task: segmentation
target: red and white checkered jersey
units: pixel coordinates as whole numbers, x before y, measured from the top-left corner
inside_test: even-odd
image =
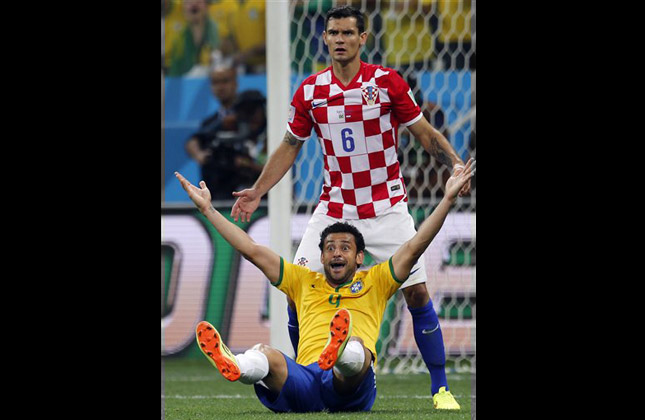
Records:
[[[337,79],[330,67],[305,79],[294,95],[291,106],[287,130],[301,141],[308,139],[314,127],[324,155],[324,183],[316,213],[320,212],[334,218],[353,219],[363,219],[378,216],[401,200],[407,201],[407,193],[397,160],[398,134],[399,125],[408,126],[420,120],[423,115],[408,85],[393,69],[361,62],[361,67],[354,79],[346,87]]]

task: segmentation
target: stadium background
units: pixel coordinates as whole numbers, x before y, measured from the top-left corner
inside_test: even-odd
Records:
[[[195,184],[199,179],[199,167],[185,152],[183,144],[204,118],[216,111],[219,105],[211,94],[207,76],[197,75],[175,77],[162,75],[163,112],[162,257],[162,357],[193,359],[201,356],[194,344],[193,326],[201,319],[207,319],[219,329],[234,352],[242,351],[258,342],[269,342],[269,285],[259,272],[230,248],[194,209],[172,174],[177,169]],[[448,138],[464,159],[475,154],[475,67],[474,63],[475,19],[475,1],[349,1],[367,11],[367,30],[372,33],[362,56],[363,60],[396,68],[406,76],[415,75],[418,82],[416,91],[425,101],[438,105],[430,114],[431,119],[441,109]],[[425,255],[429,278],[428,287],[441,319],[451,370],[475,372],[476,341],[475,336],[476,305],[475,216],[476,187],[471,196],[460,200],[439,235]],[[304,77],[327,66],[327,55],[316,35],[322,31],[322,17],[327,7],[341,3],[334,1],[290,2],[292,93]],[[379,372],[422,372],[426,369],[416,349],[411,330],[411,319],[398,292],[388,306],[379,344]],[[400,160],[410,194],[410,209],[417,222],[426,217],[440,198],[445,176],[440,165],[425,156],[414,143],[402,139]],[[294,251],[319,194],[322,180],[320,149],[317,141],[309,140],[293,167],[293,208],[291,236]],[[239,223],[257,242],[269,244],[269,229],[266,206],[264,202],[251,223]],[[238,90],[255,89],[267,94],[266,72],[239,74]],[[232,200],[213,203],[225,215],[229,214]],[[167,18],[162,24],[162,38],[172,38]],[[262,2],[252,2],[262,20],[266,5]]]

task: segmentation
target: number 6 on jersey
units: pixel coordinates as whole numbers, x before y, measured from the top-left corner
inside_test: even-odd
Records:
[[[346,128],[341,131],[342,144],[343,148],[346,152],[353,152],[355,147],[354,140],[351,136],[353,134],[351,129],[347,128]]]
[[[367,150],[363,127],[361,122],[356,123],[329,124],[328,127],[329,138],[332,140],[334,148],[334,154],[337,156],[354,156],[366,154]]]

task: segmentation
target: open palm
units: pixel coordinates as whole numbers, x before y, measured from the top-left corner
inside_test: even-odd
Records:
[[[236,222],[241,215],[241,222],[250,222],[252,213],[258,208],[260,202],[261,196],[253,187],[249,189],[245,189],[239,192],[233,192],[234,196],[238,197],[232,208],[231,215]]]
[[[463,170],[457,174],[453,174],[448,180],[446,184],[446,189],[445,193],[447,197],[451,199],[455,199],[462,188],[470,179],[475,173],[475,169],[476,161],[472,158],[468,160],[468,161]]]
[[[202,211],[206,210],[211,203],[211,194],[204,181],[200,181],[200,188],[193,185],[179,173],[175,171],[175,175],[180,182],[182,187],[188,194],[190,198],[194,203],[199,210]]]

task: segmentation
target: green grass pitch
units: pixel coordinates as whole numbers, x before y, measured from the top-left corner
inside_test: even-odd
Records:
[[[471,411],[475,400],[474,377],[470,374],[448,373],[448,381],[451,391],[461,406],[460,411],[440,411],[433,408],[429,392],[430,379],[428,374],[396,375],[377,375],[377,397],[371,412],[343,413],[275,414],[262,405],[255,395],[253,387],[236,382],[232,383],[226,380],[206,360],[162,359],[162,412],[166,420],[205,419],[224,419],[229,420],[278,418],[311,420],[318,419],[390,419],[394,420],[413,419],[469,420],[475,417]]]

